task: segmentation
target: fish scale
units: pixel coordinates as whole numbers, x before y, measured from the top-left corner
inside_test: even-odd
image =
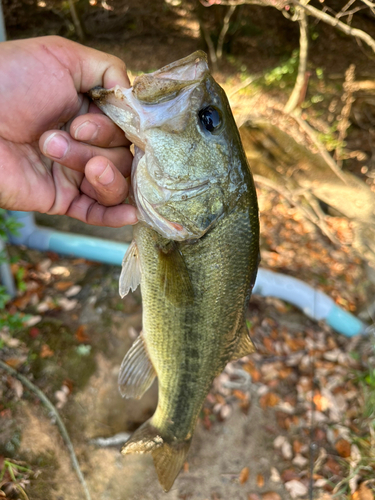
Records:
[[[121,296],[141,285],[143,308],[143,331],[125,356],[120,368],[119,386],[122,396],[140,398],[157,376],[159,400],[155,414],[136,431],[122,449],[122,453],[151,453],[160,483],[167,492],[171,488],[186,458],[199,414],[213,381],[229,361],[251,353],[254,349],[246,327],[245,314],[259,263],[259,225],[256,192],[239,136],[225,93],[209,73],[205,54],[199,51],[156,72],[136,78],[133,89],[92,89],[91,96],[100,108],[124,130],[127,137],[136,144],[132,173],[133,198],[138,210],[139,223],[134,226],[134,239],[124,259],[120,282]]]

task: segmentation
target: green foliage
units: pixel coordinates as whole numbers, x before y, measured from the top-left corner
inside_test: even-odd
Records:
[[[10,296],[7,294],[4,286],[0,285],[0,330],[6,326],[10,332],[14,332],[22,328],[24,323],[29,317],[17,312],[15,313],[10,313],[4,308],[10,299]],[[17,234],[17,230],[22,226],[15,218],[7,215],[7,213],[4,209],[0,209],[0,240],[5,243],[8,239],[8,234]],[[26,290],[26,284],[24,280],[25,270],[22,266],[17,270],[16,277],[15,275],[18,290],[22,292]],[[4,251],[0,251],[0,265],[7,261],[6,256]]]
[[[281,88],[286,86],[286,84],[290,83],[294,83],[295,78],[295,74],[298,66],[299,52],[298,50],[294,50],[290,58],[280,65],[276,67],[264,75],[264,81],[267,86],[276,85]]]

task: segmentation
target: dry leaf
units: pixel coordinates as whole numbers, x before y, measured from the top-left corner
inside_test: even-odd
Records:
[[[21,357],[17,358],[9,358],[5,360],[5,363],[12,368],[16,369],[27,359],[24,357]]]
[[[276,406],[279,402],[280,400],[279,396],[274,393],[270,392],[266,394],[265,394],[260,398],[259,402],[262,409],[264,409],[268,407],[272,407]]]
[[[257,485],[260,489],[261,488],[264,486],[264,476],[262,474],[258,474],[257,477]]]
[[[294,479],[285,483],[285,487],[289,493],[292,498],[296,498],[301,497],[306,495],[308,491],[308,489],[304,484],[299,481]]]
[[[346,458],[350,457],[351,453],[351,446],[349,442],[345,439],[341,438],[335,444],[335,448],[338,453],[341,457]]]
[[[281,496],[278,493],[271,491],[263,494],[262,495],[261,499],[264,500],[281,500]]]
[[[258,495],[255,493],[252,493],[248,494],[248,500],[261,500],[259,496],[260,495]]]
[[[233,391],[233,395],[238,399],[242,401],[246,401],[248,399],[248,395],[246,394],[242,391],[236,389],[236,390]]]
[[[186,473],[190,472],[189,471],[189,464],[186,460],[186,462],[184,462],[183,468],[183,472]]]
[[[69,311],[73,310],[76,306],[78,302],[76,299],[70,299],[63,297],[58,299],[58,304],[63,310],[68,312]]]
[[[23,386],[21,382],[18,379],[11,377],[8,378],[8,383],[10,387],[14,392],[16,396],[17,401],[18,400],[22,397],[23,393]]]
[[[80,325],[76,331],[75,334],[75,338],[79,341],[77,342],[86,343],[90,341],[90,337],[86,334],[86,325]]]
[[[246,467],[242,469],[240,474],[239,477],[239,483],[242,484],[246,483],[248,481],[249,477],[249,469],[250,468]]]
[[[50,348],[47,344],[43,344],[41,348],[40,357],[42,358],[46,358],[51,357],[54,355],[54,351],[50,349]]]
[[[243,366],[243,369],[248,372],[251,376],[253,382],[259,382],[261,378],[261,374],[256,368],[254,364],[250,361]]]
[[[79,285],[74,285],[65,292],[65,296],[69,298],[74,296],[78,294],[81,290],[83,288]]]
[[[25,323],[24,321],[24,326],[27,327],[31,327],[35,325],[41,321],[42,317],[43,316],[37,315],[35,316],[31,316]]]
[[[65,291],[74,285],[74,282],[72,281],[59,281],[54,284],[54,288],[59,291]]]
[[[374,500],[374,495],[371,489],[369,489],[365,482],[364,482],[359,485],[358,489],[354,492],[352,496],[352,500]]]

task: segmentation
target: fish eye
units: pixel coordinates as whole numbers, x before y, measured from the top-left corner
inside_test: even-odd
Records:
[[[213,132],[217,130],[220,126],[222,122],[221,116],[219,112],[214,106],[209,106],[199,111],[199,118],[202,124],[208,132]]]

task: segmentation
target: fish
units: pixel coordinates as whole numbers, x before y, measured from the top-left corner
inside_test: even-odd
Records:
[[[90,96],[100,109],[116,123],[135,146],[131,177],[132,199],[137,208],[139,222],[134,226],[133,239],[123,261],[119,290],[122,297],[140,284],[143,304],[143,330],[123,359],[119,374],[119,390],[124,397],[141,398],[157,376],[158,382],[158,403],[154,415],[134,432],[122,449],[122,454],[151,453],[160,484],[166,492],[170,490],[185,461],[202,406],[215,377],[221,373],[228,362],[252,353],[255,349],[245,322],[245,313],[256,277],[259,260],[259,222],[256,190],[226,94],[210,73],[205,52],[197,51],[152,73],[136,76],[132,88],[91,89]]]

